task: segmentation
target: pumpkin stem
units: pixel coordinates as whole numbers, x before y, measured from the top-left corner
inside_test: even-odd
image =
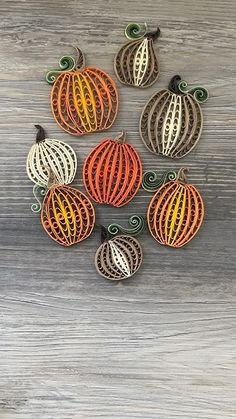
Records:
[[[51,168],[52,167],[46,166],[42,166],[43,170],[45,170],[47,172],[48,176],[47,188],[49,189],[60,184],[57,177],[55,173]]]
[[[189,170],[187,167],[183,167],[182,169],[181,167],[177,174],[177,180],[181,181],[185,183],[187,183],[187,174]]]
[[[177,75],[176,75],[172,77],[168,86],[168,89],[172,92],[176,94],[180,94],[182,93],[179,88],[179,85],[178,87],[180,80],[181,82],[181,76]]]
[[[73,46],[73,47],[75,50],[76,51],[75,64],[74,70],[76,71],[81,69],[81,68],[85,66],[85,59],[84,55],[81,50],[77,47]]]
[[[126,140],[126,132],[122,131],[114,140],[115,141],[118,143],[123,144]]]
[[[42,126],[38,125],[35,125],[35,128],[38,130],[36,136],[36,143],[39,143],[43,141],[44,139],[45,141],[46,136],[45,131]]]
[[[156,27],[158,28],[154,31],[147,33],[146,36],[148,39],[152,39],[154,41],[160,36],[161,32],[159,27]]]
[[[100,225],[101,233],[101,243],[105,243],[104,242],[109,240],[112,237],[107,228],[106,228],[102,225]]]

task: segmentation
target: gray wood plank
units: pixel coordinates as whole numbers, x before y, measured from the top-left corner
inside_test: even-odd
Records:
[[[235,325],[236,321],[235,252],[236,223],[235,218],[236,121],[235,116],[236,5],[234,1],[215,2],[208,0],[171,2],[158,0],[150,2],[97,0],[93,1],[31,0],[13,1],[1,0],[0,5],[0,80],[1,88],[0,111],[1,132],[0,151],[0,317],[0,419],[83,419],[87,418],[128,419],[234,419],[236,415]],[[92,237],[72,249],[65,249],[52,242],[43,232],[37,215],[31,214],[32,188],[25,171],[25,159],[35,136],[34,123],[42,123],[50,136],[66,141],[75,148],[80,164],[74,184],[83,190],[81,178],[83,159],[102,138],[115,135],[122,130],[128,131],[128,141],[136,146],[142,158],[144,170],[189,167],[189,180],[201,190],[206,206],[206,217],[199,235],[185,249],[173,250],[159,246],[145,231],[140,240],[144,250],[144,264],[137,275],[121,284],[114,284],[97,276],[93,263],[94,254],[99,244],[99,231],[95,231]],[[87,64],[101,67],[114,77],[113,63],[114,55],[125,41],[123,29],[129,21],[147,21],[153,29],[159,24],[163,33],[157,44],[161,66],[160,81],[145,91],[125,87],[117,82],[120,98],[120,112],[110,132],[76,138],[61,131],[52,118],[49,105],[50,87],[44,81],[45,70],[56,66],[60,57],[73,51],[70,45],[79,45],[85,54]],[[203,106],[204,132],[195,151],[178,163],[154,157],[143,147],[138,134],[139,115],[147,99],[157,90],[167,86],[170,77],[178,72],[191,83],[200,83],[210,90],[210,100]],[[132,203],[121,209],[96,206],[97,220],[105,225],[116,220],[124,224],[133,212],[145,214],[151,195],[141,190]]]

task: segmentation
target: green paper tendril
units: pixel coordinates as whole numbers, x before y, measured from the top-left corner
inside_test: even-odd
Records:
[[[125,35],[127,39],[132,40],[139,39],[145,36],[147,32],[147,23],[140,24],[136,23],[129,23],[126,28],[125,31]]]
[[[189,86],[186,81],[182,80],[178,83],[178,89],[179,89],[181,93],[187,93],[191,94],[198,103],[203,103],[208,99],[209,95],[209,93],[207,89],[199,86]]]
[[[145,222],[143,217],[138,215],[134,215],[129,218],[128,222],[131,227],[132,228],[125,228],[118,224],[114,223],[109,225],[107,229],[110,235],[114,236],[118,234],[127,234],[132,236],[136,236],[142,232],[144,228]]]
[[[74,48],[76,51],[76,59],[71,56],[64,56],[60,59],[59,64],[59,68],[50,70],[47,72],[45,77],[47,82],[51,85],[53,85],[58,76],[63,73],[71,71],[78,70],[84,65],[84,57],[82,52],[79,48],[75,47]]]
[[[73,71],[75,68],[76,63],[74,58],[70,56],[64,56],[60,59],[59,64],[59,68],[55,69],[53,69],[47,72],[45,77],[47,82],[51,85],[53,85],[55,81],[60,74],[64,72],[71,71]]]
[[[164,184],[177,178],[177,173],[174,171],[167,171],[162,175],[160,177],[156,171],[148,171],[144,173],[142,181],[142,188],[149,192],[153,192],[157,190]]]
[[[31,209],[33,213],[38,213],[40,212],[42,208],[42,204],[47,191],[47,188],[39,185],[34,185],[33,190],[33,194],[37,202],[36,202],[31,205]]]

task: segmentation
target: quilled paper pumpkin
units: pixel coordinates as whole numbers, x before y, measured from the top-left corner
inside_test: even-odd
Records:
[[[153,153],[172,158],[182,158],[192,150],[196,145],[201,135],[203,123],[203,115],[199,103],[206,101],[208,97],[208,93],[206,89],[199,87],[188,87],[187,83],[177,75],[172,78],[168,88],[160,91],[154,94],[144,107],[140,120],[139,129],[141,138],[145,146]]]
[[[121,280],[129,278],[135,274],[141,266],[143,257],[142,253],[142,249],[140,244],[137,239],[129,235],[120,235],[113,237],[109,237],[109,233],[103,228],[103,242],[98,249],[95,255],[95,265],[97,270],[99,274],[107,279],[112,280]]]
[[[51,108],[55,119],[59,126],[67,132],[73,135],[80,136],[86,134],[105,130],[111,127],[116,117],[118,108],[118,95],[115,84],[111,77],[103,71],[97,68],[88,67],[84,67],[84,57],[81,51],[77,47],[77,61],[72,57],[62,57],[59,63],[60,69],[52,70],[46,74],[46,79],[49,84],[53,84],[51,95]]]
[[[147,28],[146,24],[142,27],[140,24],[132,23],[127,26],[125,33],[127,38],[131,40],[121,48],[115,58],[114,67],[117,77],[121,83],[132,86],[143,88],[151,86],[159,77],[159,63],[154,48],[154,41],[160,36],[160,30],[159,28],[154,32],[147,33]]]
[[[147,219],[149,230],[152,236],[161,244],[177,248],[184,246],[196,235],[202,223],[204,215],[204,207],[203,200],[200,193],[193,185],[186,183],[185,169],[180,169],[175,179],[169,181],[166,179],[164,184],[159,188],[153,197],[149,205],[147,215]],[[173,179],[174,177],[172,171],[172,175],[168,178]]]
[[[50,173],[48,186],[48,190],[44,199],[41,214],[41,222],[45,230],[50,237],[58,243],[64,246],[70,246],[80,242],[88,237],[92,233],[95,222],[95,212],[92,204],[88,198],[83,193],[76,189],[66,185],[58,184],[54,174]]]
[[[75,152],[69,145],[59,140],[46,138],[45,131],[40,125],[36,125],[37,130],[36,143],[32,145],[27,157],[26,168],[28,176],[33,183],[42,186],[47,186],[48,178],[48,170],[46,167],[51,169],[55,174],[59,182],[63,184],[68,184],[72,182],[75,176],[77,168],[77,158]]]
[[[133,146],[125,143],[125,136],[123,132],[117,139],[106,139],[93,149],[84,162],[83,171],[83,180],[87,192],[92,199],[98,203],[111,205],[115,207],[120,207],[125,205],[132,200],[138,191],[142,180],[142,166],[140,158]]]

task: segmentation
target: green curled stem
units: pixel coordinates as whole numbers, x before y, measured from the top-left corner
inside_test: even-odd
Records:
[[[174,171],[168,171],[164,172],[161,176],[155,171],[148,171],[144,173],[142,181],[142,188],[149,192],[154,192],[156,191],[164,184],[171,181],[176,180],[178,174]]]
[[[203,103],[208,99],[209,95],[209,93],[207,89],[200,86],[189,86],[187,82],[183,80],[181,80],[178,84],[178,88],[180,91],[180,92],[185,94],[187,93],[191,94],[198,103]]]
[[[118,224],[114,223],[109,225],[107,229],[109,233],[111,236],[115,236],[118,234],[125,234],[133,236],[139,235],[143,230],[145,225],[145,222],[143,217],[138,215],[133,215],[129,218],[128,222],[130,226],[130,228],[126,228]]]
[[[133,22],[135,23],[130,23],[126,26],[125,33],[126,38],[130,40],[136,40],[141,38],[145,36],[147,32],[147,23],[140,24]]]

